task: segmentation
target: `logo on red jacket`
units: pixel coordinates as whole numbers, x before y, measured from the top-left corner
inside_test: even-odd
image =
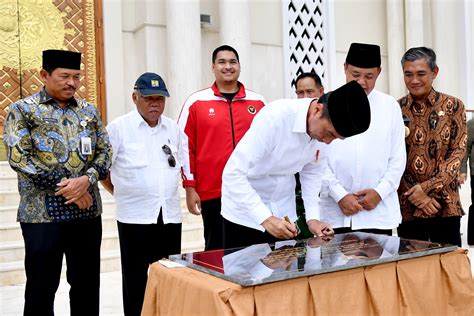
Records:
[[[248,107],[248,111],[249,113],[254,115],[254,113],[255,115],[257,111],[256,109],[253,105],[249,105]]]
[[[210,116],[214,116],[215,115],[215,111],[214,108],[209,108],[209,112],[208,115]]]

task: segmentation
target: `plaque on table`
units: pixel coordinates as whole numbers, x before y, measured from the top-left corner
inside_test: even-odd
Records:
[[[258,244],[241,248],[196,252],[170,256],[170,260],[181,263],[189,267],[244,286],[250,286],[301,277],[361,267],[448,252],[456,250],[457,246],[442,244],[431,242],[405,239],[394,236],[356,232],[324,237],[318,237],[301,240],[292,240],[277,242],[273,244]]]

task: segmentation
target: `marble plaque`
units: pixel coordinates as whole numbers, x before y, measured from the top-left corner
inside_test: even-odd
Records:
[[[440,244],[426,241],[410,240],[392,236],[356,232],[336,235],[328,237],[283,241],[272,244],[258,244],[242,248],[196,252],[170,256],[170,260],[181,263],[189,267],[244,286],[249,286],[289,279],[373,265],[452,251],[457,249],[457,246]]]

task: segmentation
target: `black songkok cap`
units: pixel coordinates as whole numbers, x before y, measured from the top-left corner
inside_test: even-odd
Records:
[[[80,70],[81,58],[81,53],[61,50],[45,50],[42,54],[42,68],[48,70],[53,70],[57,68],[64,68],[69,69]]]
[[[358,43],[352,43],[349,49],[346,59],[346,63],[356,67],[363,68],[372,68],[381,66],[381,62],[380,47],[377,45]]]
[[[363,88],[355,81],[352,81],[329,93],[327,104],[330,118],[335,129],[342,137],[349,137],[365,132],[369,127],[371,119],[370,105],[366,94]]]

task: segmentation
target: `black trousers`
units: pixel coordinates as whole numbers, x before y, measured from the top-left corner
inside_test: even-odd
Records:
[[[122,286],[124,314],[128,316],[137,315],[141,314],[148,274],[148,269],[150,264],[168,256],[174,254],[179,254],[181,251],[181,224],[163,224],[162,213],[160,210],[160,214],[157,220],[157,224],[130,224],[117,222],[119,235],[121,256],[122,274]]]
[[[275,237],[269,233],[265,231],[265,232],[237,224],[227,220],[223,217],[224,229],[224,248],[227,249],[241,247],[245,247],[256,244],[269,243],[274,243],[282,240]]]
[[[455,216],[453,217],[438,217],[425,219],[417,218],[411,221],[402,222],[397,229],[399,237],[411,239],[423,240],[440,243],[444,243],[461,246],[460,225],[461,216]]]
[[[467,239],[468,245],[474,246],[474,175],[471,175],[470,181],[471,193],[471,204],[469,208],[468,215],[467,235]]]
[[[342,227],[340,228],[334,228],[335,235],[336,234],[348,233],[353,232],[361,232],[377,234],[381,234],[385,235],[392,236],[392,229],[362,229],[354,230],[348,227]]]
[[[205,247],[205,251],[210,250],[223,249],[223,218],[221,214],[221,198],[211,200],[201,201],[201,211],[203,222],[204,229]]]
[[[99,315],[100,277],[100,249],[102,234],[101,216],[95,218],[65,222],[41,223],[21,223],[21,227],[25,245],[25,267],[27,279],[25,293],[24,315],[54,315],[54,304],[55,294],[59,285],[62,265],[63,254],[66,258],[67,270],[67,281],[71,287],[69,292],[71,316]]]

